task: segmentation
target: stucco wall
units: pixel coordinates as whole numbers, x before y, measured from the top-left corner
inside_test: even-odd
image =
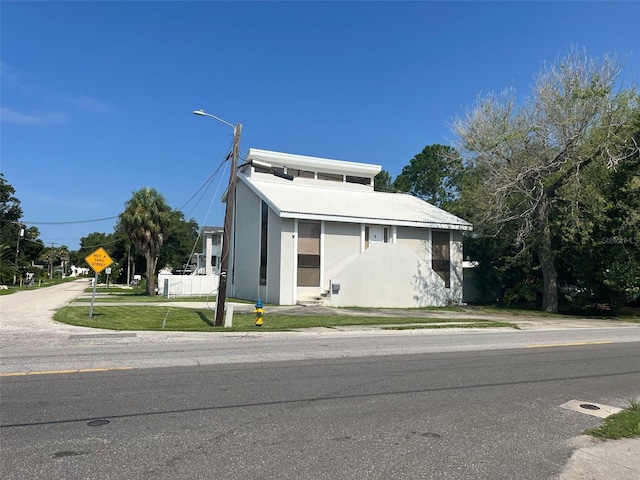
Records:
[[[236,188],[235,217],[235,222],[236,231],[231,245],[233,258],[235,259],[235,269],[232,279],[227,280],[233,282],[232,288],[228,291],[229,295],[238,298],[250,300],[256,300],[259,296],[260,237],[261,213],[261,200],[242,182],[237,182]]]
[[[424,228],[402,227],[397,227],[396,243],[406,245],[419,257],[429,264],[431,261],[431,256],[430,229]]]
[[[443,281],[424,260],[420,259],[407,244],[374,244],[333,278],[333,282],[341,284],[339,293],[331,295],[331,306],[359,306],[405,308],[429,306],[445,306],[449,296]]]
[[[277,304],[280,303],[281,275],[281,237],[282,221],[271,208],[269,208],[268,217],[268,230],[267,251],[268,255],[267,262],[267,286],[260,286],[260,298],[264,301]]]
[[[360,224],[351,224],[332,222],[325,222],[324,253],[321,263],[324,269],[324,284],[320,286],[321,293],[329,289],[330,282],[333,277],[344,269],[345,265],[350,263],[356,259],[360,254]]]

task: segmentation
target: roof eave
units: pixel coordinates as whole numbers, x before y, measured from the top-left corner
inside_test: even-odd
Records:
[[[330,221],[348,223],[369,224],[395,226],[402,226],[424,228],[431,228],[451,230],[472,231],[474,227],[470,224],[453,223],[441,222],[421,222],[405,221],[389,219],[369,218],[331,215],[313,214],[307,214],[295,212],[278,212],[281,218],[301,219],[303,220]]]

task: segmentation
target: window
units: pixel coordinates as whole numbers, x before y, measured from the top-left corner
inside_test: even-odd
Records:
[[[329,173],[317,172],[317,179],[320,180],[327,180],[332,181],[343,182],[343,175],[339,174],[333,174]]]
[[[262,200],[261,209],[262,207],[261,216],[261,227],[260,260],[260,285],[267,285],[267,265],[268,253],[267,248],[268,226],[268,205]]]
[[[311,171],[302,170],[298,169],[294,169],[288,168],[286,172],[296,178],[307,178],[314,179],[315,177],[315,172]]]
[[[437,231],[432,231],[432,268],[445,282],[445,288],[450,288],[450,247],[449,232]]]
[[[298,249],[297,286],[320,286],[320,231],[321,233],[320,223],[314,222],[298,222]]]
[[[366,185],[371,185],[371,178],[364,177],[352,176],[347,175],[346,178],[346,182],[348,183],[352,183]]]

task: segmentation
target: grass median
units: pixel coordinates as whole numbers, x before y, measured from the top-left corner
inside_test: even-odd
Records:
[[[57,311],[53,320],[72,325],[113,330],[213,332],[282,331],[318,327],[328,328],[354,326],[387,326],[387,328],[461,328],[516,327],[513,324],[472,319],[412,318],[398,318],[367,316],[328,316],[268,314],[264,316],[264,326],[255,327],[255,315],[246,313],[236,313],[233,317],[233,326],[229,328],[213,327],[213,310],[163,306],[125,305],[115,306],[96,305],[93,309],[93,316],[89,320],[89,306],[70,306]]]

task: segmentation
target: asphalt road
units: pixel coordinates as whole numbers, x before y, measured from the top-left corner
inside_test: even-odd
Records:
[[[232,364],[2,377],[1,422],[2,457],[0,474],[3,479],[259,479],[551,479],[560,473],[573,449],[572,438],[601,423],[599,419],[559,407],[572,399],[622,406],[640,391],[640,342],[547,348],[413,354],[356,358]],[[91,426],[96,419],[109,421],[101,426]]]
[[[428,478],[439,479],[550,479],[559,474],[577,444],[576,437],[586,428],[602,424],[600,419],[559,407],[573,399],[621,407],[640,396],[640,328],[636,325],[586,320],[518,319],[521,330],[428,330],[386,331],[361,329],[286,333],[213,334],[166,332],[111,332],[52,323],[51,314],[81,293],[87,282],[75,282],[45,289],[0,297],[0,476],[4,479],[211,479],[360,479]]]

